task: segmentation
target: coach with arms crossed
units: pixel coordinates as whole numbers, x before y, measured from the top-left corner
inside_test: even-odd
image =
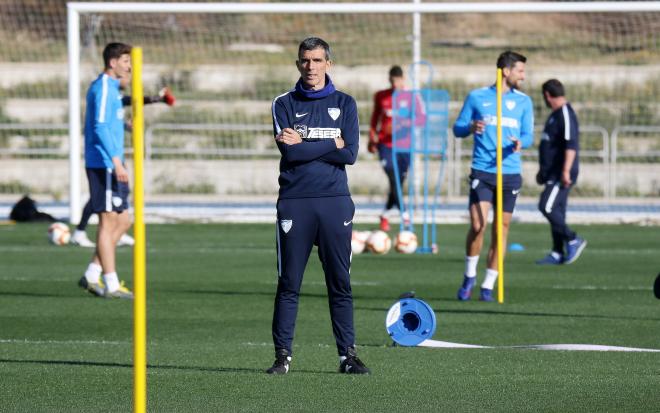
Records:
[[[458,139],[474,134],[474,142],[470,181],[469,210],[471,224],[467,235],[464,279],[456,297],[462,301],[469,300],[476,281],[477,264],[482,247],[491,205],[496,203],[497,99],[496,84],[471,91],[465,100],[463,107],[453,127],[454,134]],[[523,55],[508,50],[497,58],[497,68],[502,69],[502,154],[503,196],[502,233],[503,245],[505,245],[511,220],[517,197],[522,185],[521,168],[521,149],[531,146],[533,139],[533,110],[531,98],[518,90],[525,77],[525,67],[526,59]],[[498,276],[497,263],[497,225],[494,221],[490,247],[488,253],[486,275],[480,291],[480,301],[494,301],[492,291]]]
[[[281,154],[276,228],[278,281],[272,328],[275,351],[275,363],[266,372],[270,374],[285,374],[289,371],[299,296],[304,270],[313,246],[318,245],[318,254],[324,270],[333,330],[339,356],[339,372],[353,374],[369,374],[369,370],[356,355],[350,275],[352,224],[355,208],[349,191],[345,166],[356,163],[359,139],[358,115],[355,101],[351,96],[336,90],[327,72],[331,65],[331,54],[329,45],[321,39],[312,37],[304,40],[299,46],[296,64],[301,76],[293,89],[275,98],[272,107],[272,112],[275,138]]]

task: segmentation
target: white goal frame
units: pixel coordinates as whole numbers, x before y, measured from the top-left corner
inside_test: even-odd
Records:
[[[358,3],[156,3],[137,2],[133,3],[67,2],[68,65],[69,71],[68,93],[69,109],[69,157],[70,191],[69,195],[70,221],[75,224],[79,221],[81,212],[81,188],[80,172],[82,167],[80,146],[81,140],[80,47],[80,15],[87,13],[196,13],[305,14],[309,13],[338,14],[409,14],[413,15],[412,36],[412,62],[421,61],[421,13],[573,13],[596,12],[660,12],[660,1],[574,2],[525,2],[421,3],[421,0],[413,0],[409,3],[376,3],[372,2]]]

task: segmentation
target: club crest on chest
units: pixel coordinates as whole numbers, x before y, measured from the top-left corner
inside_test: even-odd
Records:
[[[328,108],[328,113],[330,117],[334,120],[338,120],[337,119],[340,115],[341,112],[339,108]]]

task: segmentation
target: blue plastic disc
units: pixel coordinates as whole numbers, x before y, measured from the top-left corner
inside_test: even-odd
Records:
[[[415,346],[432,337],[436,328],[436,318],[432,309],[428,304],[421,300],[416,298],[406,298],[398,301],[388,311],[385,324],[388,333],[392,340],[398,344],[404,346]]]
[[[522,244],[516,243],[511,243],[509,247],[509,251],[524,251],[525,249],[525,248]]]

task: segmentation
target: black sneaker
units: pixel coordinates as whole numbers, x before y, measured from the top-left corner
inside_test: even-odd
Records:
[[[355,348],[349,347],[347,350],[346,359],[341,362],[339,369],[339,373],[352,374],[370,374],[371,372],[357,356]]]
[[[286,349],[278,349],[275,354],[276,358],[274,362],[272,367],[267,370],[266,369],[266,373],[271,374],[284,374],[288,373],[290,366],[291,357],[289,353]]]

